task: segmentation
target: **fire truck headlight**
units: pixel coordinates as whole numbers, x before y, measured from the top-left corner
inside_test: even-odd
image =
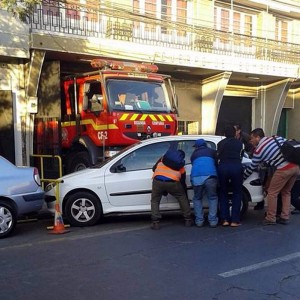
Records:
[[[104,155],[105,153],[105,158],[108,158],[113,156],[119,152],[119,151],[114,150],[114,151],[109,150],[111,151],[107,150],[108,151],[105,151]]]

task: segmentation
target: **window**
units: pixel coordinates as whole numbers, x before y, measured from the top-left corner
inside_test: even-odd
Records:
[[[136,13],[145,15],[153,18],[160,19],[164,21],[171,21],[183,23],[187,22],[187,0],[133,0],[133,11]],[[144,29],[151,34],[155,35],[158,29],[160,28],[160,32],[168,34],[172,32],[165,26],[160,27],[155,24],[151,25],[147,24]],[[141,22],[140,26],[137,22],[135,25],[137,27],[143,27]]]
[[[240,11],[233,11],[229,8],[219,7],[215,7],[215,14],[214,19],[215,23],[214,25],[215,29],[227,32],[233,32],[237,34],[241,34],[253,36],[254,34],[254,26],[256,22],[256,16],[253,14]]]
[[[185,155],[185,163],[186,165],[191,163],[190,160],[191,155],[195,148],[192,146],[195,144],[195,140],[186,140],[182,141],[161,142],[145,146],[138,149],[132,152],[118,161],[117,163],[112,166],[110,170],[114,173],[117,169],[121,169],[125,172],[137,171],[151,169],[157,162],[166,152],[170,147],[180,150],[184,151]],[[216,145],[212,142],[207,142],[208,147],[216,149]]]
[[[275,35],[275,39],[279,41],[286,42],[288,42],[288,29],[289,25],[288,21],[279,19],[276,19]]]

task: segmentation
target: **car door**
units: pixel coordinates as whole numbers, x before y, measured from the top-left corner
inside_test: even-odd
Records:
[[[158,160],[169,148],[171,143],[169,142],[158,142],[146,145],[142,145],[140,148],[134,147],[130,149],[116,162],[109,168],[105,171],[105,186],[109,201],[111,205],[120,207],[120,211],[146,211],[150,210],[150,204],[152,185],[152,177],[153,173],[152,168]],[[166,204],[166,197],[163,197],[161,203],[162,210]]]

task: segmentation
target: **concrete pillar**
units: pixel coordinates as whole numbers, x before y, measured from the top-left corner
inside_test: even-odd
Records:
[[[206,79],[202,81],[202,134],[215,134],[217,121],[222,99],[227,85],[232,72],[224,72]]]
[[[264,129],[266,135],[275,135],[277,132],[279,122],[282,109],[284,105],[287,94],[292,83],[295,79],[290,78],[259,88],[258,99],[256,100],[255,111],[255,127],[260,127]]]
[[[27,66],[26,79],[26,87],[25,85],[27,107],[30,108],[29,101],[36,99],[36,101],[38,104],[37,93],[40,79],[41,71],[43,64],[45,55],[45,51],[39,50],[32,50],[30,61]],[[23,142],[23,153],[26,153],[26,157],[27,161],[23,161],[24,165],[28,165],[30,160],[29,161],[29,157],[33,152],[33,143],[34,121],[34,114],[29,109],[26,117],[27,117],[25,122],[26,126],[25,131],[23,135],[25,140]]]

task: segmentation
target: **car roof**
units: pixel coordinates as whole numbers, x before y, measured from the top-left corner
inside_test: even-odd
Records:
[[[169,141],[177,141],[192,140],[196,140],[201,138],[208,141],[212,141],[216,143],[225,138],[224,136],[212,135],[171,135],[169,136],[157,137],[144,140],[138,143],[146,144],[150,144],[158,142]]]

